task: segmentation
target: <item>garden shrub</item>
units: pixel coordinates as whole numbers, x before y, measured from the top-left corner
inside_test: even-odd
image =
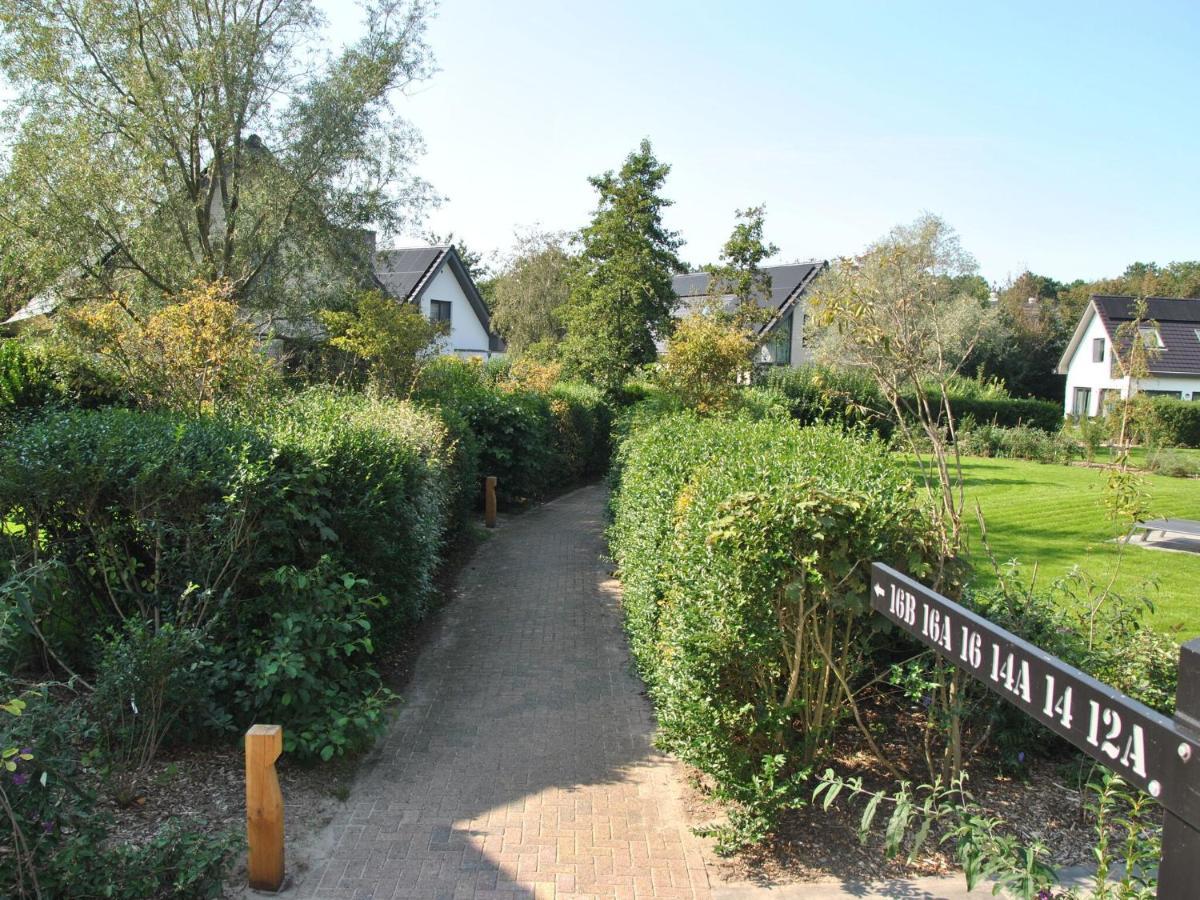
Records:
[[[39,407],[58,397],[57,385],[49,368],[43,359],[15,340],[0,340],[0,415],[15,410]]]
[[[190,727],[205,719],[220,729],[270,711],[298,741],[300,756],[358,748],[379,727],[379,678],[368,662],[378,639],[389,639],[427,612],[450,506],[450,460],[446,429],[436,417],[405,404],[312,390],[282,405],[268,421],[254,424],[119,409],[52,411],[0,434],[0,517],[11,518],[21,532],[4,540],[13,550],[13,575],[3,581],[6,600],[24,607],[26,624],[37,626],[59,661],[74,671],[87,671],[96,634],[151,623],[201,631],[207,644],[202,665],[217,699],[213,710],[187,718]],[[304,677],[323,682],[338,701],[323,718],[285,700]],[[370,618],[371,637],[340,631]],[[274,668],[256,663],[268,651],[282,660]],[[340,657],[329,657],[326,643],[337,637]],[[280,587],[280,572],[291,573],[288,587]],[[311,579],[311,590],[298,589],[301,579]]]
[[[515,504],[538,499],[585,476],[601,473],[606,467],[611,411],[601,395],[588,385],[560,383],[544,392],[523,387],[512,377],[513,365],[504,360],[485,367],[477,363],[442,357],[424,370],[413,397],[418,402],[445,415],[460,416],[473,432],[479,455],[479,476],[496,475],[502,504]]]
[[[27,896],[35,874],[42,897],[91,899],[156,897],[213,898],[221,896],[225,876],[241,844],[241,836],[233,832],[208,833],[200,820],[181,820],[170,823],[141,845],[117,844],[110,839],[111,820],[86,780],[79,739],[90,731],[80,704],[70,702],[71,694],[63,685],[41,685],[20,695],[24,707],[17,716],[0,715],[0,747],[14,746],[24,751],[0,788],[12,813],[0,825],[8,852],[0,853],[0,896]]]
[[[1200,444],[1200,401],[1185,401],[1167,397],[1154,397],[1151,403],[1152,412],[1157,425],[1161,441],[1164,446],[1199,448]]]
[[[969,418],[960,425],[956,435],[958,450],[965,455],[1019,459],[1048,463],[1068,463],[1076,451],[1075,442],[1062,432],[1050,432],[1037,428],[1023,425],[1008,427],[988,423],[978,424]]]
[[[833,421],[867,425],[886,439],[895,428],[894,413],[870,376],[853,370],[838,370],[816,365],[771,369],[764,378],[766,384],[783,392],[791,402],[793,416],[803,424]],[[978,423],[1011,427],[1025,425],[1053,432],[1062,427],[1062,405],[1045,401],[1004,396],[992,385],[982,385],[974,380],[958,377],[950,381],[951,407],[957,422],[969,417]],[[915,403],[915,397],[902,397],[902,403],[911,408]]]
[[[284,477],[274,464],[270,444],[247,427],[211,419],[110,408],[97,410],[55,410],[21,421],[0,435],[0,516],[18,525],[22,537],[10,536],[21,571],[37,561],[56,565],[44,572],[57,589],[36,591],[50,605],[42,611],[42,628],[64,656],[78,666],[89,663],[94,636],[131,618],[196,626],[222,601],[254,590],[256,568],[289,544]]]
[[[276,555],[266,570],[273,571],[280,564],[294,561],[302,568],[312,567],[328,553],[348,572],[365,579],[388,600],[385,613],[388,626],[406,626],[426,614],[453,498],[451,484],[453,456],[447,429],[437,417],[408,403],[315,388],[280,402],[263,428],[280,454],[282,468],[316,476],[297,480],[297,487],[316,491],[313,498],[293,497],[286,511],[297,520],[278,523],[287,529],[284,536],[299,543],[308,551],[299,558]]]
[[[96,748],[107,773],[106,786],[111,795],[122,805],[132,802],[138,781],[181,716],[202,717],[209,706],[211,687],[201,662],[206,650],[200,633],[166,623],[156,630],[141,621],[130,619],[120,631],[114,630],[102,640],[101,657],[96,669],[95,688],[90,698],[90,716],[96,732]]]
[[[636,656],[656,704],[663,743],[682,759],[712,776],[720,796],[741,808],[742,838],[763,832],[781,805],[800,802],[799,783],[827,749],[830,737],[847,710],[845,688],[860,682],[877,629],[868,624],[870,561],[885,560],[920,577],[926,572],[933,539],[914,486],[883,444],[830,427],[801,428],[789,421],[702,420],[689,413],[668,417],[633,433],[623,448],[611,541],[624,585],[627,626]]]
[[[1183,478],[1200,476],[1200,458],[1182,453],[1167,450],[1154,453],[1147,462],[1147,467],[1155,473],[1172,477],[1179,477]]]
[[[756,345],[742,323],[721,320],[714,316],[692,313],[676,323],[675,329],[668,340],[666,349],[661,355],[657,377],[664,390],[678,399],[681,404],[702,414],[715,412],[733,407],[738,398],[738,380],[742,373],[749,370]]]
[[[252,327],[240,314],[227,281],[187,288],[166,305],[143,316],[134,316],[126,299],[116,296],[107,302],[64,309],[56,338],[70,345],[70,352],[86,361],[84,367],[97,371],[101,381],[117,386],[121,394],[140,407],[192,412],[211,411],[218,401],[262,402],[273,391],[276,374],[271,359],[262,352]]]
[[[365,580],[340,571],[328,557],[304,572],[288,565],[267,576],[263,594],[253,602],[254,616],[238,609],[239,627],[228,630],[237,637],[221,654],[217,669],[224,677],[219,680],[234,686],[234,703],[242,721],[287,722],[284,734],[285,750],[302,758],[328,758],[367,748],[385,726],[385,705],[391,698],[372,662],[374,651],[372,617],[386,603]]]

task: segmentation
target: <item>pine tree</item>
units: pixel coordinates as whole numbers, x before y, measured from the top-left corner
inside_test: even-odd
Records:
[[[630,154],[620,170],[588,179],[599,194],[599,203],[592,221],[581,233],[582,254],[564,314],[567,332],[562,350],[564,360],[573,372],[608,390],[615,390],[637,367],[656,358],[655,340],[669,335],[676,298],[671,284],[672,274],[685,270],[676,252],[683,242],[662,224],[662,211],[672,203],[659,194],[671,166],[656,160],[649,141],[643,139],[638,150]]]

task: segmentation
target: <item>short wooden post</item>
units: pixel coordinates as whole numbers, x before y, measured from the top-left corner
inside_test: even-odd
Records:
[[[283,746],[283,728],[278,725],[255,724],[247,732],[245,738],[246,768],[246,796],[249,885],[256,890],[279,891],[284,875],[284,832],[283,803],[275,766]]]
[[[497,482],[497,477],[493,476],[487,476],[485,484],[485,526],[492,529],[496,526],[497,510],[496,490]]]
[[[1161,861],[1159,867],[1157,896],[1163,900],[1196,896],[1197,885],[1200,885],[1200,830],[1169,811],[1165,811]],[[1200,736],[1200,637],[1183,644],[1179,661],[1175,723],[1180,732],[1193,739]],[[1193,760],[1188,744],[1179,743],[1178,756],[1183,763],[1200,767],[1200,759]],[[1200,771],[1194,775],[1200,779]]]

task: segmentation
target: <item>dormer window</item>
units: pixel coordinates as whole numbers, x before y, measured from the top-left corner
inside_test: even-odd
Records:
[[[1164,345],[1159,331],[1156,327],[1148,326],[1140,326],[1138,330],[1144,346],[1151,349],[1163,349]]]
[[[450,301],[430,300],[430,318],[432,322],[439,323],[443,322],[447,323],[451,323],[451,309],[452,305]]]

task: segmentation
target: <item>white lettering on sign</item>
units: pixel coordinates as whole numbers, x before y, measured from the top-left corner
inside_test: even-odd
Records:
[[[1013,652],[1005,653],[1002,660],[1000,645],[993,643],[991,680],[1001,685],[1008,691],[1019,697],[1028,704],[1032,701],[1030,684],[1031,680],[1030,666],[1028,660],[1017,658]]]
[[[1191,738],[1179,732],[1170,721],[1011,634],[955,603],[898,575],[878,572],[886,566],[877,565],[872,588],[874,608],[885,614],[900,627],[1085,752],[1131,780],[1178,814],[1172,804],[1187,805],[1190,795],[1174,789],[1178,785],[1177,760],[1186,761],[1200,750]]]
[[[916,624],[916,610],[917,598],[911,593],[892,583],[890,598],[890,613],[897,617],[908,625],[912,626]]]
[[[961,629],[962,637],[960,657],[962,661],[966,662],[974,669],[978,669],[982,662],[982,636],[964,625]]]
[[[1072,704],[1073,690],[1071,686],[1066,686],[1060,695],[1056,694],[1055,687],[1055,679],[1054,675],[1046,674],[1045,679],[1045,701],[1042,712],[1048,717],[1057,718],[1063,728],[1070,729],[1073,718]]]

